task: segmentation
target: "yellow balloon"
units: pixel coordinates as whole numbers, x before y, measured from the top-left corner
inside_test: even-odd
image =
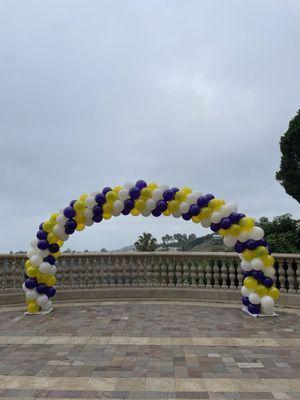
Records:
[[[145,208],[146,207],[146,203],[145,200],[141,199],[139,199],[135,201],[135,208],[138,210],[142,212]]]
[[[224,237],[225,236],[229,234],[230,234],[230,229],[220,229],[218,232],[220,235]]]
[[[198,216],[193,216],[192,219],[193,222],[196,223],[200,223],[201,222],[201,218]]]
[[[191,193],[192,193],[192,189],[188,187],[184,187],[181,189],[181,193],[182,192],[187,195]]]
[[[158,185],[155,183],[150,183],[148,186],[148,187],[150,190],[154,190],[158,188]]]
[[[37,268],[33,267],[33,266],[29,267],[28,267],[26,271],[26,274],[31,278],[36,277],[38,272]]]
[[[142,187],[141,194],[142,199],[146,200],[150,198],[152,195],[152,190],[150,188],[146,187],[144,187],[143,189]]]
[[[56,280],[55,276],[51,275],[51,277],[50,275],[46,282],[47,286],[54,286],[56,282]]]
[[[79,211],[76,216],[75,219],[78,224],[84,224],[85,222],[85,216],[83,212],[81,211]]]
[[[58,240],[57,243],[60,247],[62,247],[64,243],[64,241],[60,240]]]
[[[25,268],[33,267],[30,260],[28,258],[25,263]]]
[[[112,203],[116,201],[118,198],[118,197],[117,193],[113,191],[110,191],[106,193],[106,199],[107,201]]]
[[[254,218],[244,217],[240,220],[239,225],[242,230],[249,230],[253,228],[255,224],[255,223],[253,219]]]
[[[49,243],[57,243],[59,240],[59,238],[52,232],[48,234],[47,239]]]
[[[61,256],[61,252],[59,251],[55,253],[52,253],[52,255],[56,258],[60,257]]]
[[[257,280],[252,277],[246,277],[243,283],[245,287],[251,290],[255,290],[258,285],[257,282]]]
[[[271,267],[273,266],[275,261],[274,257],[273,257],[269,255],[268,255],[264,257],[261,257],[261,259],[263,262],[265,267]]]
[[[76,230],[79,231],[83,231],[85,228],[85,224],[84,223],[81,223],[77,224]],[[53,255],[55,256],[54,253]]]
[[[172,213],[177,213],[179,211],[180,203],[176,200],[171,200],[168,204],[168,210]]]
[[[208,208],[212,211],[216,211],[220,208],[222,204],[222,200],[218,199],[214,199],[210,200],[208,204]]]
[[[179,202],[184,202],[187,196],[187,194],[181,191],[177,191],[175,194],[175,200],[177,200]]]
[[[208,207],[203,207],[201,210],[200,214],[199,215],[201,219],[206,219],[210,217],[212,212],[211,211]]]
[[[88,194],[82,194],[79,198],[79,200],[84,202],[85,200],[88,196]]]
[[[277,300],[279,297],[279,290],[275,287],[274,286],[270,288],[268,292],[269,297],[270,296],[275,300]]]
[[[255,290],[257,294],[261,297],[262,297],[268,294],[268,290],[264,285],[260,284],[259,283]]]
[[[250,250],[246,249],[246,251],[245,249],[243,253],[242,253],[245,260],[247,261],[251,261],[255,256],[255,252],[252,250]]]
[[[105,203],[103,206],[103,213],[106,214],[112,214],[113,210],[113,208],[112,204],[108,203]]]
[[[110,213],[105,213],[102,215],[103,219],[107,220],[111,218],[112,216],[112,214]]]
[[[167,209],[167,210],[163,212],[163,215],[166,216],[170,216],[171,214],[170,210]]]
[[[140,215],[141,211],[136,208],[134,208],[130,211],[131,215],[136,216]]]
[[[77,200],[74,204],[73,207],[77,212],[83,210],[85,207],[85,202],[81,200]]]
[[[113,191],[117,193],[122,189],[122,186],[118,186],[114,187]]]
[[[267,251],[266,247],[262,246],[260,246],[256,248],[255,253],[257,257],[264,257],[268,255],[268,249]]]
[[[37,279],[39,283],[46,283],[48,278],[51,275],[42,273],[39,272],[37,275]]]
[[[53,229],[54,225],[55,224],[50,221],[45,221],[43,224],[43,230],[47,232],[49,232]]]
[[[33,313],[38,312],[39,308],[38,304],[35,302],[31,301],[31,302],[27,304],[27,310],[29,313]]]
[[[236,224],[233,224],[229,229],[231,235],[236,236],[238,236],[239,235],[241,231],[240,227]]]
[[[56,223],[56,219],[59,214],[57,213],[53,213],[50,218],[50,223],[51,221],[54,225]]]

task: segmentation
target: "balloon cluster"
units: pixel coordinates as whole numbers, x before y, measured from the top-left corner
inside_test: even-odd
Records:
[[[60,250],[66,240],[76,231],[83,231],[85,227],[121,215],[138,215],[158,217],[162,215],[190,220],[205,227],[210,227],[212,231],[222,236],[225,245],[234,249],[239,255],[241,259],[241,267],[244,272],[244,286],[242,287],[243,303],[251,314],[272,314],[274,307],[274,299],[278,298],[279,293],[273,282],[275,271],[273,265],[275,261],[267,244],[263,239],[264,233],[262,229],[254,225],[254,220],[237,211],[237,206],[233,203],[227,203],[223,200],[215,198],[212,194],[204,194],[193,191],[187,187],[179,188],[153,183],[147,184],[144,180],[140,180],[135,183],[127,183],[122,186],[106,187],[101,191],[81,195],[77,200],[72,200],[68,206],[51,215],[50,219],[40,224],[36,237],[31,243],[31,248],[27,253],[28,259],[25,264],[26,271],[23,286],[26,296],[28,313],[35,313],[41,310],[47,311],[53,307],[51,299],[56,293],[55,285],[56,261],[60,254]]]

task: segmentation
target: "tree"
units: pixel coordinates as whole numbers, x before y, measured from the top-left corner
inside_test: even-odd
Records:
[[[136,241],[134,245],[136,250],[139,251],[155,251],[157,247],[157,242],[156,238],[153,237],[152,234],[143,232],[143,234],[139,236],[138,240]]]
[[[284,188],[286,192],[300,203],[300,110],[298,110],[297,115],[290,121],[288,130],[281,138],[280,143],[280,147],[282,154],[281,160],[280,169],[276,174],[276,178]]]
[[[273,219],[273,221],[269,221],[268,218],[264,217],[260,218],[258,222],[259,226],[264,229],[265,233],[265,238],[271,248],[272,252],[285,253],[300,253],[300,229],[297,225],[296,220],[292,219],[290,214],[283,214],[285,215],[278,216]]]

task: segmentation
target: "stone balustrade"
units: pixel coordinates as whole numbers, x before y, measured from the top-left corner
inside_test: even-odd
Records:
[[[65,253],[58,259],[57,280],[57,287],[66,290],[72,289],[123,288],[182,288],[232,290],[240,289],[242,285],[242,272],[239,266],[240,261],[236,253],[226,252],[135,252],[124,253],[116,252],[108,253]],[[282,293],[291,294],[300,294],[300,254],[274,254],[276,261],[276,285]],[[19,292],[23,282],[24,266],[26,259],[26,255],[2,254],[0,258],[0,294]]]

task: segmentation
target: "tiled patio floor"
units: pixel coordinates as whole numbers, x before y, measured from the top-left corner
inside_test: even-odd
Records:
[[[300,312],[288,310],[281,311],[278,318],[254,319],[243,313],[238,306],[214,305],[186,302],[104,302],[81,304],[60,304],[48,315],[24,316],[21,307],[0,309],[0,398],[57,398],[162,399],[300,399]]]

